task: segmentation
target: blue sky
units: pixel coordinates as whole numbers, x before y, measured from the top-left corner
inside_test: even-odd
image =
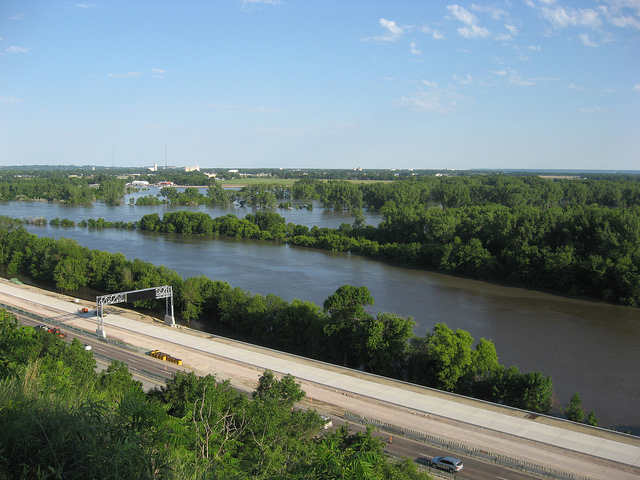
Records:
[[[61,165],[149,166],[156,162],[180,166],[247,168],[358,168],[470,169],[488,168],[640,170],[640,0],[502,0],[453,3],[436,0],[235,0],[127,1],[3,0],[0,4],[0,165],[56,164]]]

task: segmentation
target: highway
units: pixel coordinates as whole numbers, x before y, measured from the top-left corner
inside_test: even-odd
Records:
[[[182,368],[156,359],[147,355],[126,350],[98,339],[95,335],[63,330],[67,334],[66,341],[70,343],[74,337],[84,344],[91,345],[92,351],[96,356],[98,363],[103,363],[103,368],[107,365],[102,359],[122,361],[133,369],[135,379],[142,381],[147,389],[164,384],[158,377],[169,379],[178,370],[188,371],[193,370],[187,367]],[[454,476],[443,472],[432,470],[434,474],[447,478],[490,480],[502,479],[509,480],[530,480],[537,477],[496,465],[456,454],[464,462],[464,469]],[[425,468],[428,460],[436,456],[451,455],[450,452],[443,451],[425,444],[398,436],[376,432],[374,436],[382,439],[386,443],[385,453],[397,458],[409,457]],[[332,417],[334,430],[348,423],[351,432],[365,431],[365,426],[347,422],[336,417]],[[18,315],[22,325],[35,326],[43,322],[31,318],[25,315]],[[154,376],[145,375],[139,372],[148,372]]]
[[[386,449],[389,454],[396,456],[406,456],[422,464],[434,456],[443,455],[452,455],[462,459],[466,467],[455,478],[503,479],[516,480],[534,477],[523,472],[437,448],[398,436],[380,432],[375,434],[386,442]],[[144,354],[122,349],[98,339],[95,335],[78,333],[80,340],[91,345],[95,353],[106,358],[113,358],[129,364],[133,369],[152,372],[157,379],[167,378],[178,369],[200,372],[189,365],[179,367],[153,358]],[[31,307],[34,312],[57,320],[72,323],[80,316],[76,313],[52,308],[53,301],[31,302]],[[585,475],[581,478],[638,478],[639,470],[626,468],[627,472],[623,475],[613,474]],[[210,337],[205,343],[193,337],[189,342],[200,355],[204,354],[205,345],[212,345]],[[366,412],[372,405],[365,398],[359,410],[349,406],[349,411],[357,413],[361,411]],[[323,410],[332,407],[328,404],[315,401],[311,407],[316,408],[322,413],[331,413]],[[218,355],[228,355],[223,352],[223,344],[215,342],[215,353],[208,364]],[[140,338],[147,338],[142,331],[148,331],[153,327],[141,325],[134,326],[140,333]],[[160,338],[154,339],[149,337],[149,350],[155,348]],[[490,438],[482,448],[491,451],[495,446]],[[243,357],[246,361],[259,361],[251,357],[253,352],[246,351]],[[21,315],[20,320],[25,324],[34,325],[42,321],[30,321]],[[251,390],[256,383],[245,382],[243,390]],[[334,426],[338,426],[342,423],[333,410]],[[163,332],[174,332],[178,335],[186,336],[175,329],[162,329]],[[6,292],[0,292],[0,302],[6,303]],[[274,371],[289,372],[289,367],[274,368]],[[454,478],[446,473],[441,473],[442,478]],[[352,429],[363,428],[352,423],[350,423]],[[25,309],[24,303],[29,301],[22,299],[21,308]],[[562,459],[556,465],[562,467]],[[302,407],[306,408],[310,406],[308,402]],[[163,337],[173,335],[162,333]],[[385,388],[383,392],[388,392],[390,388]],[[345,396],[345,401],[353,400]],[[330,378],[335,379],[336,375],[332,374]],[[391,423],[398,419],[391,418]],[[114,327],[110,325],[111,333]],[[573,478],[580,478],[579,474]],[[256,353],[256,358],[261,356]],[[116,318],[110,319],[115,322]],[[300,378],[296,373],[296,378]]]
[[[77,338],[81,343],[90,345],[98,362],[104,369],[109,361],[114,360],[126,363],[132,370],[135,379],[142,381],[146,389],[162,385],[160,378],[169,379],[178,370],[191,371],[190,367],[181,367],[158,360],[148,355],[127,350],[106,342],[89,333],[73,332],[62,329],[67,335],[64,340],[71,342],[73,338]],[[481,461],[473,458],[455,455],[464,461],[464,469],[454,476],[433,469],[432,473],[446,478],[489,480],[503,479],[508,480],[530,480],[536,477],[501,466]],[[377,432],[373,435],[382,439],[386,445],[385,452],[395,458],[409,457],[428,470],[426,466],[428,460],[436,456],[450,455],[452,453],[443,451],[425,444],[398,436]],[[348,423],[351,432],[364,431],[365,427],[352,422],[347,422],[335,416],[332,418],[335,429]],[[34,327],[43,322],[24,315],[17,315],[21,324]],[[150,373],[153,375],[145,375],[140,372]],[[55,326],[52,322],[47,326]]]

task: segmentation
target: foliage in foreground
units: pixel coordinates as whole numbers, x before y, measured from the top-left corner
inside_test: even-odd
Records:
[[[290,375],[278,379],[266,370],[252,395],[248,396],[232,388],[228,381],[218,382],[214,376],[198,377],[191,373],[178,373],[164,386],[145,394],[124,365],[114,361],[105,372],[95,373],[95,361],[76,339],[69,345],[47,332],[21,326],[13,315],[0,309],[0,479],[240,479],[244,478],[341,479],[428,479],[410,461],[389,462],[383,454],[383,442],[373,437],[372,431],[350,434],[346,427],[321,436],[323,421],[317,413],[292,408],[305,394]]]

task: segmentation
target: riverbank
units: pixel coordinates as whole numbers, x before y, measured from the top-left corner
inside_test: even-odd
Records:
[[[601,428],[597,428],[547,415],[538,414],[446,392],[383,377],[278,351],[223,337],[184,326],[178,324],[177,329],[182,332],[198,338],[213,339],[217,342],[237,346],[252,352],[267,352],[272,356],[284,359],[294,359],[298,363],[310,366],[316,366],[321,365],[323,369],[338,374],[346,374],[353,378],[364,379],[388,386],[396,386],[401,385],[404,390],[423,393],[427,392],[431,395],[444,400],[453,400],[459,403],[506,415],[524,419],[534,420],[539,423],[589,435],[620,441],[621,437],[628,444],[640,446],[640,437],[630,435]],[[9,283],[12,287],[16,287],[43,297],[48,297],[95,311],[96,307],[95,303],[73,297],[57,292],[33,286],[25,283],[19,284],[5,278],[0,278],[0,282]],[[164,320],[144,313],[117,305],[110,305],[105,307],[105,311],[110,315],[116,315],[145,324],[165,327]],[[92,331],[92,325],[96,324],[89,319],[83,317],[69,321],[76,325],[82,325],[85,330]],[[135,335],[127,335],[128,343],[140,346]]]
[[[272,369],[281,373],[290,373],[283,362],[293,362],[297,369],[320,368],[329,383],[345,375],[352,379],[343,385],[345,390],[304,379],[304,374],[296,375],[308,395],[303,404],[338,417],[350,412],[392,424],[408,430],[427,433],[475,448],[532,463],[557,467],[561,465],[563,470],[595,478],[610,478],[631,479],[638,476],[640,469],[578,453],[498,431],[509,424],[509,418],[525,423],[531,432],[544,425],[567,432],[598,438],[603,442],[614,440],[640,448],[640,438],[626,436],[603,430],[515,410],[373,376],[229,340],[184,328],[165,327],[162,321],[118,306],[108,306],[109,315],[105,319],[105,327],[109,337],[150,349],[158,348],[182,359],[187,367],[199,374],[213,373],[224,379],[229,378],[233,384],[245,390],[252,391],[265,366],[252,360],[256,356],[283,366]],[[91,302],[80,301],[76,303],[74,298],[26,285],[17,286],[3,280],[0,284],[2,303],[9,302],[25,309],[35,308],[68,324],[91,332],[95,331],[95,320],[76,314],[78,307],[96,308]],[[346,393],[349,383],[364,381],[384,387],[379,392],[389,392],[397,388],[406,393],[397,399],[417,394],[425,396],[420,404],[426,406],[430,396],[441,407],[450,402],[471,408],[478,412],[499,413],[502,420],[494,423],[492,428],[479,427],[472,425],[484,415],[467,417],[463,422],[444,415],[358,395]],[[229,352],[237,349],[243,352],[241,361],[234,359]],[[186,335],[192,339],[184,343],[174,335]],[[61,307],[67,310],[67,314],[61,314]]]
[[[138,259],[176,271],[183,278],[203,276],[224,281],[247,292],[264,295],[272,294],[289,301],[298,298],[320,305],[342,285],[367,286],[376,304],[368,309],[369,313],[392,312],[404,318],[411,317],[416,323],[414,333],[422,337],[437,323],[446,323],[450,328],[467,330],[476,340],[483,338],[493,340],[501,363],[506,366],[516,365],[521,373],[539,371],[553,378],[555,404],[558,409],[567,405],[572,394],[579,391],[585,411],[594,410],[601,426],[640,435],[640,415],[636,400],[640,395],[640,373],[620,366],[636,364],[640,354],[640,309],[567,298],[536,291],[395,266],[349,254],[291,247],[278,244],[240,239],[199,237],[110,229],[65,228],[48,225],[25,227],[41,237],[74,239],[86,248],[123,254],[129,260]],[[198,207],[187,208],[157,207],[110,207],[100,204],[85,208],[57,205],[13,202],[2,207],[19,217],[42,216],[47,219],[64,218],[78,220],[89,217],[133,222],[146,213],[186,210],[208,213],[217,216],[233,213],[240,216],[261,211],[257,209]],[[345,213],[316,209],[281,211],[288,223],[335,226],[353,220]]]

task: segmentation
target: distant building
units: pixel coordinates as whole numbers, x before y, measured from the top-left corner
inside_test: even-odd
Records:
[[[149,184],[149,182],[147,181],[136,180],[130,183],[132,184],[130,185],[135,186],[148,186]]]
[[[169,186],[173,186],[174,184],[173,182],[169,181],[160,181],[162,182],[158,182],[158,186],[162,187]]]
[[[185,167],[185,172],[200,171],[199,165],[197,163],[195,167]]]

